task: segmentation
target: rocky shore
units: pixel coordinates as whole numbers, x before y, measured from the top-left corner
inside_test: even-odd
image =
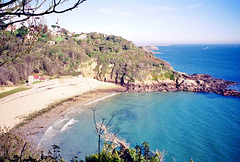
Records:
[[[199,92],[204,92],[220,94],[225,96],[229,96],[240,97],[240,92],[235,90],[228,89],[229,86],[239,84],[237,83],[232,81],[228,81],[221,79],[212,78],[212,76],[204,74],[195,74],[191,75],[183,74],[182,75],[181,79],[174,80],[156,81],[147,82],[139,83],[129,83],[122,85],[126,87],[128,92],[149,92],[158,91],[163,92],[178,91]]]

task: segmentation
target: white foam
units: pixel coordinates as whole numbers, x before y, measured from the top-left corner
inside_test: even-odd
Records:
[[[72,114],[81,113],[83,110],[78,107],[73,108],[75,109],[70,110],[67,114],[68,115]]]
[[[83,110],[80,110],[79,113],[80,114]]]
[[[68,131],[71,127],[71,126],[77,122],[79,121],[77,120],[76,120],[73,118],[69,121],[62,127],[61,132]]]
[[[79,121],[73,119],[69,120],[71,121],[65,122],[70,119],[67,117],[65,118],[61,118],[54,122],[53,125],[48,128],[42,137],[37,147],[38,150],[40,148],[43,143],[44,145],[44,141],[49,141],[47,140],[51,141],[55,136],[57,134],[60,132],[60,128],[61,130],[62,131],[69,130],[71,125],[72,125],[77,122]],[[62,128],[62,126],[64,123],[65,125]]]
[[[55,127],[53,128],[61,129],[62,128],[62,124],[63,126],[67,121],[68,120],[70,119],[67,117],[65,118],[61,118],[54,122],[53,126]]]
[[[54,126],[50,126],[45,133],[41,139],[37,147],[37,149],[39,149],[41,145],[41,143],[45,140],[49,140],[53,138],[56,134],[58,132],[52,127]]]
[[[91,105],[91,104],[105,99],[116,95],[118,93],[113,93],[113,94],[103,97],[99,99],[97,99],[84,105],[84,106]]]

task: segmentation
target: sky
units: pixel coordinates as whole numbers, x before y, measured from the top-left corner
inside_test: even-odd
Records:
[[[144,43],[155,44],[240,44],[240,0],[88,0],[81,4],[78,8],[63,14],[57,14],[45,16],[45,20],[49,27],[54,24],[58,17],[60,26],[72,32],[79,33],[97,32],[121,36],[138,44]],[[67,8],[67,3],[62,6]]]

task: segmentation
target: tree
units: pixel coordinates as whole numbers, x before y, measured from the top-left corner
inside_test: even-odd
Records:
[[[17,58],[24,55],[30,54],[33,47],[40,34],[43,32],[41,30],[40,32],[39,26],[41,22],[33,20],[32,22],[28,21],[29,25],[28,26],[30,27],[23,26],[20,28],[15,32],[11,31],[12,32],[1,30],[0,31],[0,67],[6,65],[4,64],[10,63],[16,59]]]
[[[15,60],[17,58],[23,55],[30,54],[31,50],[39,36],[41,36],[42,32],[45,33],[49,30],[46,25],[44,26],[39,17],[42,16],[54,13],[63,13],[69,11],[78,7],[82,3],[87,0],[46,0],[0,0],[0,67]],[[22,38],[22,42],[15,37],[15,33],[11,32],[6,33],[3,29],[15,23],[24,22],[26,21],[28,22],[30,28],[23,27],[17,31],[19,36]],[[17,42],[14,48],[10,48],[14,43],[11,42]],[[43,7],[47,5],[49,7]],[[64,7],[63,5],[64,2]],[[59,26],[54,26],[57,27]]]
[[[23,22],[31,18],[32,17],[37,17],[46,15],[54,13],[63,13],[69,11],[76,8],[86,0],[73,0],[69,1],[71,0],[5,0],[7,1],[1,0],[0,3],[0,28],[3,28],[18,22]],[[63,7],[63,3],[65,5],[70,5],[67,7]],[[49,6],[45,8],[43,6]],[[66,4],[64,3],[67,2]]]
[[[17,34],[18,32],[17,36],[24,38],[28,31],[28,28],[25,26],[20,27],[22,28],[17,29]]]
[[[96,32],[92,33],[92,36],[90,36],[94,39],[98,39],[99,37],[98,33]]]

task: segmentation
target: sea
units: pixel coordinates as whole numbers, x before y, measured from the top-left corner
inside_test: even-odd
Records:
[[[240,98],[225,96],[210,93],[178,92],[153,92],[151,93],[119,93],[113,94],[81,106],[71,109],[66,117],[56,120],[48,129],[38,146],[47,149],[51,149],[52,144],[60,145],[60,153],[65,160],[69,161],[72,157],[77,156],[82,159],[87,155],[97,152],[97,137],[94,125],[92,108],[96,108],[96,119],[98,123],[104,119],[106,125],[112,114],[116,114],[110,124],[110,130],[114,133],[118,132],[118,137],[126,140],[132,148],[137,145],[141,145],[144,141],[148,142],[152,151],[165,151],[165,161],[188,161],[192,159],[196,162],[200,162],[204,161],[208,162],[224,162],[228,161],[235,162],[240,162]],[[169,62],[175,70],[189,74],[208,74],[216,78],[240,82],[240,45],[233,45],[229,44],[225,45],[214,45],[202,44],[200,45],[181,45],[159,46],[155,56]],[[240,90],[240,86],[236,85],[229,88]]]

